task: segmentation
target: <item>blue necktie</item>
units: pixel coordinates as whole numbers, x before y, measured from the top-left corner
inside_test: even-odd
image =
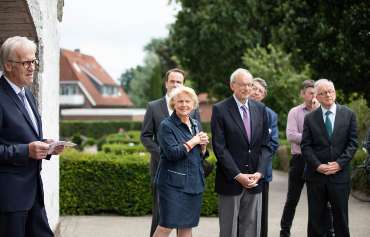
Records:
[[[331,137],[333,132],[332,125],[331,120],[330,122],[329,116],[332,112],[331,111],[327,111],[325,114],[325,126],[328,134],[331,139]]]
[[[25,91],[23,90],[21,90],[18,94],[18,95],[22,102],[32,122],[34,128],[38,135],[38,133],[39,133],[37,124],[35,115],[34,114],[31,107],[30,106],[25,95]]]

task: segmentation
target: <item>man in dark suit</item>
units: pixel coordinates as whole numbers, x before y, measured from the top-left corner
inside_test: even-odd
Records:
[[[261,233],[261,237],[268,237],[268,214],[269,184],[272,180],[272,157],[271,160],[268,164],[263,184],[262,197],[262,202]],[[270,108],[266,106],[266,110],[268,119],[269,131],[270,140],[270,144],[272,151],[272,156],[275,154],[279,146],[278,115]],[[253,86],[252,91],[251,98],[261,103],[267,95],[267,84],[265,80],[261,78],[253,78]]]
[[[233,237],[260,236],[262,196],[261,194],[262,188],[261,182],[265,175],[268,164],[271,158],[271,149],[269,145],[269,129],[266,109],[264,105],[258,102],[248,99],[253,85],[253,76],[246,70],[240,68],[233,72],[230,78],[230,87],[233,92],[232,96],[214,105],[211,119],[212,141],[214,151],[217,159],[217,163],[215,189],[219,196],[219,213],[220,237]]]
[[[355,114],[347,107],[335,103],[336,95],[334,84],[330,81],[326,79],[320,79],[315,84],[317,99],[321,105],[318,109],[306,115],[304,121],[304,126],[301,145],[302,151],[302,155],[306,162],[305,176],[307,183],[308,206],[309,210],[308,225],[308,237],[326,237],[329,218],[327,218],[327,203],[329,202],[332,208],[334,232],[336,237],[350,237],[348,222],[348,202],[350,190],[350,175],[349,164],[355,153],[358,145],[357,142],[356,119]]]
[[[150,172],[152,184],[153,197],[152,220],[150,235],[152,237],[154,233],[158,224],[158,220],[159,216],[158,211],[158,204],[156,190],[155,186],[153,184],[155,176],[158,166],[160,154],[160,150],[157,139],[157,135],[159,126],[163,119],[170,116],[174,112],[170,109],[169,102],[169,93],[175,88],[183,85],[185,81],[185,74],[181,69],[175,68],[168,71],[165,76],[165,81],[166,95],[163,97],[157,100],[149,102],[144,118],[141,133],[141,140],[143,144],[150,153],[151,154],[150,167]],[[191,117],[199,121],[200,121],[199,111],[195,109],[195,112],[191,114]]]
[[[0,79],[0,185],[1,189],[0,194],[0,236],[5,237],[47,237],[54,236],[49,226],[44,205],[42,180],[40,174],[43,159],[50,158],[48,141],[43,140],[41,119],[38,112],[35,99],[27,87],[32,85],[35,70],[38,64],[38,61],[35,56],[36,50],[36,44],[24,37],[15,36],[10,38],[5,41],[0,50],[1,68],[5,74]],[[52,154],[59,154],[64,148],[60,147]]]

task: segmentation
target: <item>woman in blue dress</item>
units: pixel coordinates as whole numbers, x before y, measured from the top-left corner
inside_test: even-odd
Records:
[[[158,192],[159,208],[159,224],[153,236],[154,237],[168,237],[175,227],[178,231],[178,237],[192,237],[192,228],[198,226],[205,182],[204,173],[202,166],[202,160],[206,154],[206,147],[209,141],[207,134],[201,131],[201,127],[200,122],[189,117],[189,115],[198,105],[198,99],[193,89],[183,86],[173,90],[170,95],[169,106],[174,111],[171,116],[162,121],[158,133],[158,139],[160,147],[160,161],[155,180]]]

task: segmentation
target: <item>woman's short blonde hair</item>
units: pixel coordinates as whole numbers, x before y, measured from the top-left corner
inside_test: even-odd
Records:
[[[199,104],[198,99],[198,98],[195,92],[192,88],[184,86],[181,86],[172,90],[169,96],[169,105],[172,110],[174,110],[175,102],[176,97],[181,94],[183,93],[189,95],[194,104],[194,109],[198,107]]]

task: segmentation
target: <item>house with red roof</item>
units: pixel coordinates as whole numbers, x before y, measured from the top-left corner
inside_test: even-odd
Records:
[[[113,79],[96,60],[93,56],[88,55],[81,53],[79,49],[73,51],[65,49],[61,49],[60,56],[60,98],[61,118],[71,120],[97,120],[104,119],[142,120],[146,109],[136,109],[130,99],[121,86],[116,83]]]

